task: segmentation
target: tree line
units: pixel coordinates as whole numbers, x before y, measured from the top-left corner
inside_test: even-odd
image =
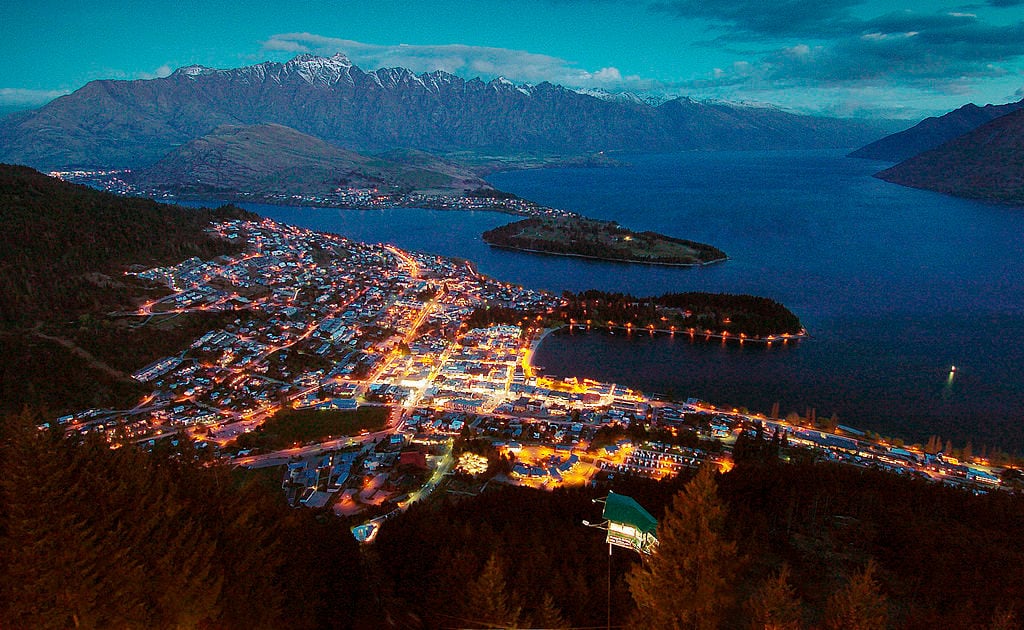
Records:
[[[81,314],[124,304],[126,292],[117,277],[131,264],[155,265],[176,263],[192,256],[207,258],[239,251],[239,246],[211,236],[204,231],[212,220],[254,216],[239,209],[226,207],[217,210],[180,208],[145,199],[122,197],[53,179],[27,167],[0,165],[0,218],[5,226],[5,245],[0,252],[0,323],[7,326],[59,317],[74,318]]]
[[[257,484],[237,485],[226,466],[202,466],[185,438],[176,452],[147,454],[129,445],[114,450],[98,436],[79,441],[35,429],[42,416],[28,412],[4,419],[0,444],[0,562],[0,626],[15,629],[140,627],[145,628],[311,628],[367,626],[375,608],[361,603],[370,600],[356,541],[335,523],[309,512],[288,509],[280,496]]]

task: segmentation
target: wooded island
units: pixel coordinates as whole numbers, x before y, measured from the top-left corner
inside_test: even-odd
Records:
[[[650,231],[634,232],[613,221],[602,221],[576,216],[533,217],[490,230],[483,234],[484,241],[493,246],[525,251],[635,263],[688,266],[701,265],[726,260],[726,254],[713,246],[668,236]]]

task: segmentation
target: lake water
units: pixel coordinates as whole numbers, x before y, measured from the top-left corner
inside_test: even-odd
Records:
[[[870,177],[885,164],[846,158],[836,151],[696,153],[623,157],[624,167],[553,169],[500,173],[488,178],[498,187],[537,202],[619,222],[632,229],[651,230],[712,244],[729,253],[729,262],[698,269],[643,266],[534,255],[492,249],[480,240],[480,233],[514,218],[505,215],[418,210],[360,211],[248,206],[270,218],[365,240],[476,260],[481,271],[504,280],[555,291],[595,288],[645,295],[696,290],[764,295],[784,303],[800,317],[813,338],[797,344],[770,347],[697,342],[679,338],[595,334],[551,335],[540,348],[535,361],[550,373],[610,380],[649,391],[702,398],[711,402],[767,411],[778,400],[783,413],[815,408],[819,416],[837,413],[841,422],[919,441],[934,433],[958,443],[997,444],[1007,450],[1024,450],[1024,209],[982,204],[892,185]],[[954,363],[958,369],[951,383],[947,375]]]

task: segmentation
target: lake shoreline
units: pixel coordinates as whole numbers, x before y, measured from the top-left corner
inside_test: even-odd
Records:
[[[683,263],[663,262],[646,260],[613,258],[579,254],[548,251],[492,243],[485,240],[490,247],[512,251],[554,256],[579,258],[604,262],[674,267],[704,267],[728,261],[728,256],[714,260],[692,263]]]
[[[673,337],[677,335],[689,337],[691,339],[702,339],[706,341],[712,339],[719,339],[723,341],[735,341],[739,343],[763,343],[769,346],[773,343],[786,343],[790,341],[798,341],[812,338],[805,328],[798,333],[782,333],[777,335],[759,336],[748,336],[744,334],[733,334],[726,331],[720,332],[704,332],[688,329],[684,330],[678,329],[674,330],[661,328],[637,327],[619,325],[595,324],[588,325],[575,323],[564,325],[545,334],[545,337],[552,332],[561,332],[569,329],[571,335],[573,329],[589,332],[593,330],[618,331],[626,331],[629,335],[646,333],[652,336],[656,333],[662,333]]]

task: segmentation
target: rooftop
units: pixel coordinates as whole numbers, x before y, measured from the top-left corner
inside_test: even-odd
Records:
[[[629,496],[608,492],[602,517],[609,521],[631,525],[641,532],[653,534],[657,527],[657,520],[638,503]]]

